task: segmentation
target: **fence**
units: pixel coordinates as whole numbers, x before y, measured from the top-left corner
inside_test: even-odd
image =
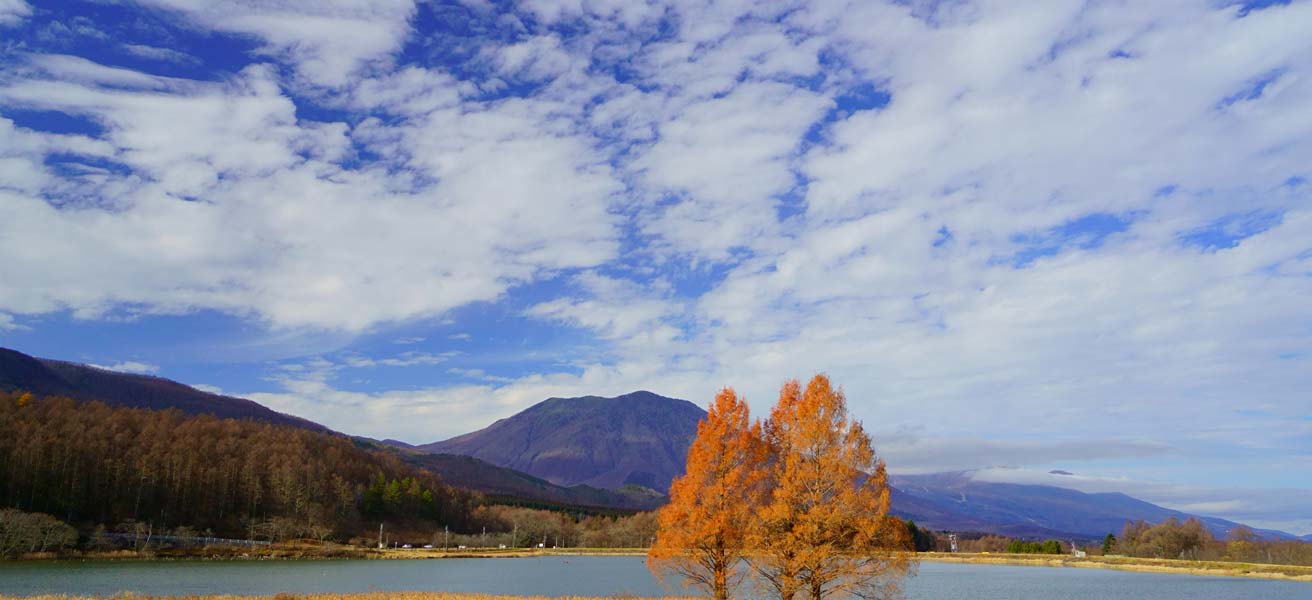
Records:
[[[168,535],[140,535],[129,533],[103,533],[104,536],[118,543],[135,545],[139,543],[164,544],[186,547],[211,546],[219,546],[266,547],[272,545],[269,541],[234,539],[211,537],[188,537]]]

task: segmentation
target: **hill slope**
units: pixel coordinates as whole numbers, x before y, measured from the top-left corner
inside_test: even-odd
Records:
[[[666,501],[666,497],[644,489],[622,488],[618,490],[602,489],[584,485],[570,487],[558,486],[547,481],[509,468],[499,467],[473,457],[449,454],[403,453],[403,460],[440,476],[445,482],[456,487],[480,492],[499,500],[518,499],[570,506],[634,510],[646,510],[658,507]]]
[[[612,398],[592,396],[577,398],[551,398],[478,431],[418,447],[423,452],[471,456],[495,465],[520,471],[560,486],[588,485],[594,487],[615,489],[628,485],[638,485],[666,493],[673,478],[683,472],[688,448],[705,411],[691,403],[641,391]]]
[[[191,415],[207,414],[223,418],[247,419],[279,425],[288,425],[316,431],[329,431],[326,427],[307,420],[277,412],[253,401],[204,392],[174,381],[157,377],[116,372],[75,363],[36,358],[10,349],[0,348],[0,391],[26,391],[38,396],[64,396],[83,401],[95,400],[113,406],[159,410],[172,408]]]

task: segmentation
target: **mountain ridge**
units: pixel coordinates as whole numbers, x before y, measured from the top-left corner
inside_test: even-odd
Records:
[[[0,347],[0,390],[29,392],[39,396],[65,396],[82,401],[97,401],[110,405],[158,410],[172,408],[188,414],[208,414],[223,418],[249,419],[329,433],[329,428],[309,420],[276,411],[251,400],[206,392],[172,380],[156,376],[124,373],[78,363],[34,357],[15,350]]]

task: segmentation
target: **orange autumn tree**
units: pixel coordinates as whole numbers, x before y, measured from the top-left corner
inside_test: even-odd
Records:
[[[765,437],[770,450],[769,498],[760,509],[754,530],[754,551],[749,563],[783,600],[793,600],[799,591],[812,600],[839,597],[884,598],[898,596],[904,576],[914,567],[905,530],[900,521],[889,515],[890,495],[884,463],[875,454],[872,443],[861,424],[848,416],[844,394],[834,388],[826,375],[816,375],[803,391],[796,380],[786,383],[766,425]]]
[[[717,396],[706,417],[699,424],[697,434],[689,450],[686,473],[674,481],[671,487],[669,503],[658,512],[658,534],[648,556],[648,566],[658,574],[672,572],[710,593],[717,600],[726,600],[731,589],[737,585],[741,571],[738,567],[743,559],[752,526],[753,511],[762,501],[764,492],[766,448],[762,441],[760,422],[751,422],[747,404],[729,388],[724,388]]]

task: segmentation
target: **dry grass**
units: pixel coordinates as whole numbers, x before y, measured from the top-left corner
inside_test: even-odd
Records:
[[[152,596],[127,594],[101,597],[50,595],[17,598],[6,596],[0,596],[0,600],[692,600],[688,598],[673,597],[644,599],[632,596],[590,597],[565,597],[551,598],[536,596],[503,596],[480,594],[469,594],[438,592],[372,592],[353,594],[293,594],[283,593],[265,596],[233,596],[229,595],[187,596]]]
[[[1260,578],[1312,582],[1312,567],[1212,561],[1193,561],[1124,557],[1109,557],[1093,556],[1082,558],[1060,555],[965,553],[919,553],[917,557],[924,561],[981,564],[998,564],[1022,566],[1039,566],[1112,569],[1129,571]]]

